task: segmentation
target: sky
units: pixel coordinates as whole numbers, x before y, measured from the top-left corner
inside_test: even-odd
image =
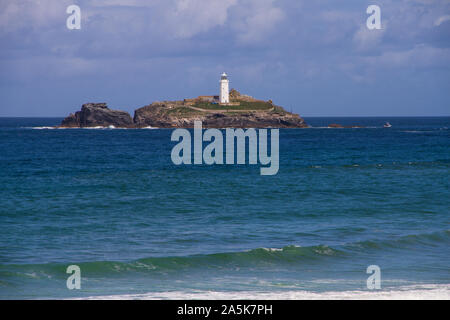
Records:
[[[62,117],[78,110],[86,102],[106,102],[111,109],[128,111],[132,116],[134,110],[155,101],[176,100],[203,95],[218,95],[220,74],[227,71],[230,81],[230,87],[259,99],[271,99],[274,103],[303,116],[450,116],[450,0],[220,0],[0,0],[0,116]],[[378,5],[381,10],[381,29],[369,30],[365,24],[370,15],[365,12],[369,5]],[[81,29],[67,29],[66,22],[70,15],[65,10],[73,3],[81,8]]]

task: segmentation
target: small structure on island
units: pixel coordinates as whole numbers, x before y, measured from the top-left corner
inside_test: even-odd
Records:
[[[219,99],[220,104],[227,104],[230,102],[229,97],[229,82],[226,72],[222,73],[220,83],[220,101]]]

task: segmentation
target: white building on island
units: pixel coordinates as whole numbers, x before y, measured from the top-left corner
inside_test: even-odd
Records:
[[[219,102],[222,104],[227,104],[230,102],[229,99],[229,82],[226,72],[222,73],[220,83],[220,97]]]

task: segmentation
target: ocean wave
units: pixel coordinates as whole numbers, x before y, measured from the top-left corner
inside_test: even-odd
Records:
[[[330,259],[344,259],[352,256],[357,252],[365,252],[381,250],[402,250],[417,246],[433,246],[444,243],[450,243],[450,230],[426,234],[409,235],[389,240],[376,239],[350,243],[335,247],[331,247],[326,245],[306,246],[291,245],[280,248],[260,248],[242,251],[192,255],[186,256],[150,257],[129,262],[109,261],[99,261],[75,263],[86,273],[97,275],[102,275],[133,272],[166,272],[202,268],[226,268],[282,265],[289,264],[293,265],[323,260],[328,264]],[[28,265],[16,265],[6,264],[0,265],[0,276],[14,276],[40,278],[47,278],[53,275],[57,277],[65,274],[67,264],[55,263]]]
[[[303,290],[273,291],[184,291],[152,292],[141,294],[128,294],[84,297],[80,299],[91,300],[153,300],[157,299],[170,300],[180,300],[184,299],[191,300],[272,300],[318,300],[325,299],[340,300],[344,299],[359,300],[375,299],[376,300],[393,300],[397,299],[406,300],[432,300],[439,299],[450,300],[450,284],[422,284],[420,285],[411,285],[372,291],[366,290],[336,291],[314,292]]]

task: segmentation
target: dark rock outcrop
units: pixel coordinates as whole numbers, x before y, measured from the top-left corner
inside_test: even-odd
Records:
[[[134,127],[133,119],[131,117],[128,112],[122,111],[112,110],[107,107],[106,103],[88,103],[82,105],[81,111],[76,112],[75,114],[71,114],[62,121],[60,127],[95,127],[99,126],[106,127],[110,126],[119,127]]]

